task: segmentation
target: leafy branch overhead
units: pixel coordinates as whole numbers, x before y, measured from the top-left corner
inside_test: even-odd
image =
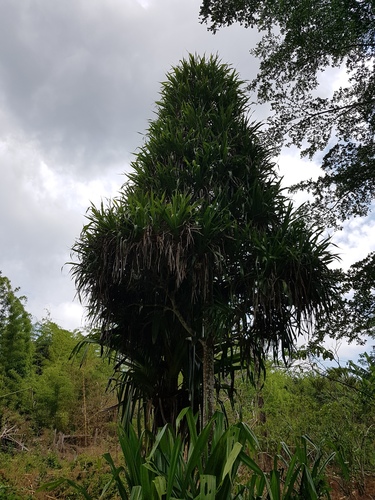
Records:
[[[367,214],[375,194],[375,172],[373,167],[375,158],[374,134],[375,128],[375,85],[374,64],[375,42],[375,20],[374,3],[370,0],[335,0],[328,2],[321,0],[295,2],[291,0],[257,2],[253,0],[203,0],[200,13],[202,21],[210,23],[210,29],[216,31],[220,27],[238,22],[247,27],[257,27],[264,37],[251,52],[261,60],[259,74],[250,87],[257,95],[258,103],[269,103],[274,113],[268,121],[267,137],[271,144],[279,148],[283,145],[296,145],[309,158],[322,150],[324,154],[322,162],[323,174],[318,180],[303,182],[297,187],[310,190],[316,197],[315,205],[328,223],[333,225],[352,216],[362,216]],[[319,96],[323,72],[331,68],[341,68],[342,84],[327,97],[327,89]]]

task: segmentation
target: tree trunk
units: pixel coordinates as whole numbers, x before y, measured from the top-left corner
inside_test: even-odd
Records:
[[[201,340],[203,348],[203,409],[202,428],[206,425],[214,413],[215,401],[215,391],[214,368],[214,344],[212,338],[208,337]]]

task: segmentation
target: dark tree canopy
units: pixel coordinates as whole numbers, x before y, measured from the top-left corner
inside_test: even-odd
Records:
[[[354,340],[360,343],[365,343],[367,336],[375,337],[375,295],[374,291],[375,275],[375,252],[371,252],[368,256],[352,265],[346,273],[341,272],[341,291],[344,299],[338,308],[332,311],[328,321],[323,322],[319,327],[321,335],[329,335],[335,339],[345,338],[345,340]]]
[[[215,57],[190,56],[171,71],[162,87],[155,118],[150,124],[145,140],[132,165],[134,170],[118,196],[107,205],[90,209],[87,223],[73,248],[77,260],[72,269],[79,294],[88,301],[88,312],[102,331],[101,342],[118,352],[119,365],[124,366],[122,383],[127,398],[143,399],[153,407],[158,423],[173,422],[177,412],[189,402],[196,409],[208,404],[211,413],[214,391],[214,375],[219,376],[218,365],[225,376],[234,372],[235,364],[249,366],[255,357],[259,362],[271,349],[274,355],[292,353],[297,335],[312,325],[316,316],[331,309],[334,295],[334,279],[328,265],[335,259],[329,249],[329,242],[305,224],[302,211],[295,211],[283,193],[268,151],[258,140],[258,127],[249,123],[245,90],[236,72]]]
[[[320,214],[331,226],[352,216],[362,216],[367,214],[375,193],[374,144],[375,116],[375,85],[374,64],[375,42],[375,21],[374,2],[370,0],[304,0],[297,2],[290,0],[257,2],[253,0],[204,0],[201,7],[201,20],[210,23],[210,29],[216,31],[219,27],[237,22],[247,27],[257,27],[263,34],[261,41],[251,52],[260,59],[260,72],[250,88],[257,91],[259,103],[269,102],[274,114],[269,120],[268,137],[271,143],[278,146],[292,144],[301,149],[302,154],[311,157],[319,151],[324,151],[322,166],[324,173],[316,182],[306,181],[298,187],[311,190],[315,197]],[[319,96],[319,83],[321,74],[328,68],[346,68],[347,81],[329,97]]]

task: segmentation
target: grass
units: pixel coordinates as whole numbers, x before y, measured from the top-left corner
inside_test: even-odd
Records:
[[[117,440],[110,436],[105,437],[96,445],[78,449],[68,445],[63,453],[53,448],[53,432],[46,432],[41,438],[36,438],[29,446],[29,451],[20,451],[13,449],[3,450],[0,454],[0,500],[25,500],[77,499],[82,497],[72,490],[64,486],[59,488],[52,492],[37,492],[38,488],[44,483],[54,481],[64,477],[81,484],[88,489],[94,498],[98,496],[110,477],[110,467],[102,457],[109,449],[115,458],[119,453]],[[110,490],[107,498],[116,498],[115,491]]]

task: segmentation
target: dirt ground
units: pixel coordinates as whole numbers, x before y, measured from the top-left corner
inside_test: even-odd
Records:
[[[375,476],[373,477],[366,477],[363,486],[362,484],[348,483],[344,484],[341,480],[330,479],[330,484],[332,488],[331,495],[331,500],[354,500],[358,499],[371,500],[375,500]]]

